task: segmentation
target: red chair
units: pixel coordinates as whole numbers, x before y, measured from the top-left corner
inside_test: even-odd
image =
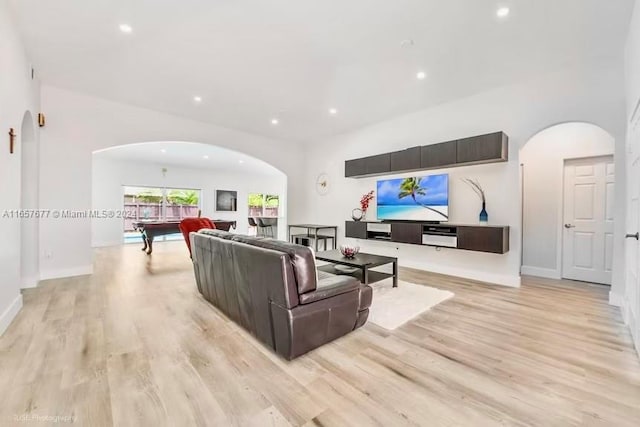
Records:
[[[191,232],[197,232],[202,229],[214,229],[216,228],[214,224],[210,219],[206,218],[197,217],[195,218],[186,218],[181,221],[179,225],[179,228],[183,235],[189,251],[191,257],[190,237],[189,236]]]

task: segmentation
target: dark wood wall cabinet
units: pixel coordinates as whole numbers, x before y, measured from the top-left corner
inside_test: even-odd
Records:
[[[422,244],[422,232],[423,228],[422,224],[418,223],[391,223],[391,241],[400,243],[417,244]]]
[[[406,172],[487,163],[508,162],[508,137],[503,131],[489,134],[429,145],[357,159],[345,161],[345,177],[363,177]]]
[[[391,153],[391,171],[402,170],[417,170],[421,168],[421,147],[415,147],[408,149]]]
[[[445,224],[433,224],[418,222],[391,222],[390,223],[345,221],[346,237],[369,240],[377,240],[426,246],[430,246],[499,254],[506,254],[509,250],[509,226],[482,226]]]
[[[457,160],[457,141],[452,141],[430,145],[420,147],[421,169],[427,169],[456,166]]]
[[[458,227],[457,236],[457,241],[458,249],[496,253],[506,253],[509,249],[509,231],[507,227],[468,226]]]
[[[348,237],[360,239],[367,239],[367,223],[359,221],[347,221],[345,225],[346,235]]]

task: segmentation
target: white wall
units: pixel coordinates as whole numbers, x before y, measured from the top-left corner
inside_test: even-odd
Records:
[[[34,124],[34,116],[28,111],[24,117],[21,132],[21,203],[20,208],[27,211],[38,209],[39,200],[39,147]],[[38,286],[39,270],[38,264],[39,256],[38,244],[39,240],[39,217],[23,217],[21,221],[21,248],[20,263],[21,287],[26,288]]]
[[[162,171],[163,165],[149,163],[131,162],[106,158],[103,153],[94,153],[93,158],[92,181],[92,209],[103,210],[121,210],[123,206],[123,186],[142,186],[197,189],[201,190],[201,209],[204,217],[237,221],[237,233],[248,234],[248,207],[247,202],[249,193],[263,193],[280,195],[282,203],[286,205],[286,177],[251,173],[234,174],[216,170],[182,168],[166,165],[166,175]],[[92,246],[97,247],[123,244],[123,220],[118,218],[106,219],[92,219]],[[234,212],[215,212],[215,193],[221,189],[238,191],[238,210]],[[280,227],[278,231],[286,233],[285,227]],[[283,233],[282,238],[287,239]]]
[[[534,80],[499,88],[463,99],[373,125],[358,131],[315,143],[309,156],[307,181],[310,188],[319,172],[328,172],[332,180],[332,191],[324,197],[310,191],[307,198],[306,220],[341,225],[340,235],[344,236],[344,224],[363,193],[374,188],[374,179],[344,179],[344,161],[348,159],[502,130],[510,136],[510,159],[508,163],[455,169],[451,187],[452,207],[451,219],[455,222],[477,223],[478,202],[473,193],[459,183],[458,176],[476,177],[484,184],[487,194],[490,223],[511,225],[510,252],[504,255],[484,254],[452,250],[444,250],[406,245],[393,245],[380,242],[360,242],[362,249],[376,252],[397,254],[400,264],[512,286],[519,284],[521,219],[518,151],[534,134],[554,124],[572,121],[597,123],[616,137],[616,154],[623,154],[624,116],[624,101],[622,59],[619,63],[585,69],[571,69],[542,76]],[[624,165],[617,161],[616,166],[618,189],[615,202],[623,204],[624,184]],[[617,258],[622,254],[621,229],[617,229],[615,251]],[[621,277],[616,276],[613,283],[622,285]]]
[[[304,158],[301,150],[297,145],[174,116],[146,109],[118,103],[49,86],[42,86],[42,107],[47,115],[47,124],[41,134],[40,204],[42,208],[81,210],[90,209],[92,201],[91,176],[92,153],[97,150],[127,144],[154,141],[174,141],[197,142],[211,144],[245,153],[269,163],[290,177],[301,177]],[[41,279],[92,273],[91,228],[90,219],[46,219],[40,223]],[[288,195],[292,201],[303,188],[299,179],[288,179]],[[288,220],[296,220],[296,203],[289,203],[288,208]]]
[[[640,1],[636,0],[630,27],[630,31],[626,48],[626,67],[625,71],[626,77],[627,112],[626,117],[629,124],[629,147],[632,147],[631,135],[638,135],[638,128],[633,132],[631,126],[637,125],[637,116],[640,112]],[[624,293],[613,295],[611,299],[617,301],[621,307],[625,321],[633,332],[636,348],[640,354],[640,338],[637,333],[640,329],[640,318],[631,316],[631,308],[640,304],[638,297],[640,291],[630,278]],[[637,217],[629,213],[628,217],[630,223],[625,232],[632,233],[637,232],[637,224],[631,224]],[[637,151],[634,150],[633,154],[628,155],[629,167],[635,159]],[[638,176],[629,176],[629,180],[635,179],[637,184]],[[636,253],[629,247],[629,257]],[[628,246],[637,243],[629,240]],[[635,147],[639,144],[635,140]]]
[[[630,119],[640,99],[640,1],[636,0],[633,14],[631,19],[629,36],[627,40],[625,60],[626,92],[627,112],[626,116]]]
[[[562,251],[563,209],[563,182],[564,160],[569,159],[613,155],[615,151],[615,141],[612,136],[602,129],[594,125],[586,123],[567,123],[554,126],[535,135],[520,151],[520,161],[523,166],[523,260],[522,273],[551,278],[561,278],[562,269],[561,256]]]
[[[22,147],[21,142],[22,123],[25,112],[30,111],[34,117],[39,110],[38,81],[31,79],[30,65],[6,1],[0,0],[0,183],[0,215],[6,210],[19,209],[21,204],[20,192]],[[21,279],[20,274],[20,220],[7,218],[3,214],[0,218],[0,292],[0,334],[2,334],[22,305],[20,290]],[[14,154],[9,154],[8,130],[14,128],[17,136]],[[36,129],[35,134],[36,142],[38,137]]]

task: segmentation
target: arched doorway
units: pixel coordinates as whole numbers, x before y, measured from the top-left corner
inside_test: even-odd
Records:
[[[20,206],[23,212],[32,212],[38,208],[39,189],[38,146],[32,114],[28,110],[24,115],[22,120],[20,145],[21,157],[21,197]],[[24,215],[21,219],[21,260],[20,264],[21,284],[23,288],[36,286],[39,279],[39,219],[34,215]]]
[[[181,215],[192,216],[201,210],[202,216],[218,220],[237,221],[235,232],[243,234],[256,233],[249,226],[248,217],[265,216],[275,225],[269,231],[281,239],[286,240],[287,206],[287,176],[277,168],[250,155],[211,144],[179,141],[153,141],[112,147],[92,153],[92,209],[98,211],[115,211],[122,210],[144,219],[165,221],[182,219]],[[129,218],[124,220],[117,215],[113,218],[91,220],[92,247],[112,246],[130,242],[139,243],[141,237],[132,227],[133,220]],[[232,207],[225,207],[221,200],[226,197],[232,197],[235,201]],[[181,195],[193,195],[193,202],[177,202]],[[259,212],[249,201],[259,200],[265,204]],[[176,237],[168,235],[165,239]]]
[[[615,195],[615,170],[614,163],[615,141],[612,135],[600,127],[589,123],[579,122],[570,122],[552,126],[535,134],[520,150],[522,211],[522,274],[557,279],[565,278],[610,284],[611,279],[614,245],[613,224],[615,212],[620,210]],[[605,228],[592,235],[592,231],[575,227],[576,222],[584,225],[599,224]],[[577,275],[570,266],[575,263],[573,257],[577,257],[577,269],[583,271]],[[582,209],[585,219],[575,218],[577,209]],[[583,174],[576,182],[574,178],[576,168]],[[589,211],[588,203],[592,203],[593,212]],[[593,213],[594,219],[586,218]],[[594,177],[588,176],[593,171]],[[576,207],[578,202],[583,207]]]

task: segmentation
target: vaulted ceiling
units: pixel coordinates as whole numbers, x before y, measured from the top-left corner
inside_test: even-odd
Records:
[[[606,61],[620,61],[634,0],[268,0],[12,0],[13,9],[38,73],[44,83],[293,142],[307,142],[441,103],[570,65],[588,66]],[[502,7],[509,7],[509,15],[500,19],[495,12]],[[121,32],[122,23],[131,26],[131,33]],[[423,81],[416,77],[421,70],[427,74]],[[338,114],[328,113],[334,107]]]

